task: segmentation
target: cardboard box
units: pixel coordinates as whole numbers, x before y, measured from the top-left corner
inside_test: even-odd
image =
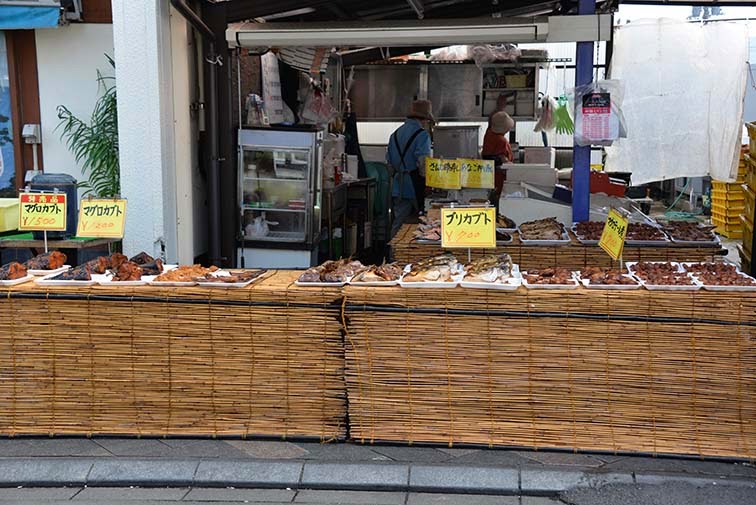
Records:
[[[529,147],[523,148],[524,152],[524,163],[529,164],[545,164],[552,168],[555,167],[555,160],[556,150],[552,147]]]

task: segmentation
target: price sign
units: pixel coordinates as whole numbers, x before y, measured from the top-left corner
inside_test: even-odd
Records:
[[[426,186],[442,189],[461,189],[461,164],[459,160],[431,158],[426,158]]]
[[[442,248],[495,248],[496,244],[495,223],[495,208],[441,208],[442,230]]]
[[[621,257],[627,232],[628,224],[627,219],[614,209],[611,209],[606,222],[598,245],[616,261]]]
[[[19,196],[19,230],[26,231],[64,231],[66,228],[66,217],[67,203],[65,193],[55,194],[21,193]]]
[[[79,215],[77,231],[77,236],[84,237],[122,238],[124,234],[126,209],[126,200],[120,199],[90,199],[81,201]]]
[[[494,160],[465,159],[461,160],[461,186],[467,188],[494,189]]]

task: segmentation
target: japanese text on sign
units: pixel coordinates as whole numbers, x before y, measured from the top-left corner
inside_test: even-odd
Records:
[[[126,200],[121,199],[115,200],[111,199],[103,200],[90,199],[88,200],[82,200],[80,204],[79,217],[77,231],[77,236],[84,237],[119,238],[123,237],[124,232],[126,209]]]
[[[624,246],[625,238],[627,233],[628,223],[627,219],[615,210],[611,208],[598,245],[611,256],[615,261],[621,257]]]
[[[492,248],[496,247],[495,222],[495,208],[443,208],[441,212],[442,228],[442,248]]]
[[[466,159],[461,159],[461,186],[467,188],[494,189],[494,164],[493,160]]]
[[[461,189],[461,169],[459,160],[451,159],[426,158],[426,186],[442,189]]]
[[[27,231],[62,231],[66,229],[66,217],[67,203],[65,194],[49,194],[21,193],[19,196],[19,229]]]

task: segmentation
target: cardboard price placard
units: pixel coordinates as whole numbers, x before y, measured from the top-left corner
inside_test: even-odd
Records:
[[[628,225],[627,219],[614,209],[611,209],[606,222],[598,245],[616,261],[621,257],[624,246]]]
[[[494,160],[466,159],[461,159],[461,186],[467,188],[493,189],[495,185],[494,172]]]
[[[56,194],[22,193],[19,196],[19,230],[26,231],[64,231],[66,228],[66,218],[67,204],[65,193]]]
[[[77,230],[77,236],[81,237],[96,238],[122,238],[124,234],[126,209],[126,200],[120,199],[90,199],[81,201],[80,206]]]
[[[495,215],[495,208],[441,208],[442,248],[496,248]]]
[[[461,189],[461,164],[459,160],[450,159],[426,158],[426,186],[441,189]]]

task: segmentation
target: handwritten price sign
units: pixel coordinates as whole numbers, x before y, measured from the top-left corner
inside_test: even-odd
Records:
[[[615,210],[611,208],[599,242],[600,247],[616,261],[621,257],[624,246],[628,225],[628,220]]]
[[[26,231],[62,231],[66,229],[66,217],[67,203],[65,194],[47,194],[21,193],[19,196],[19,229]]]
[[[455,160],[432,158],[426,158],[426,186],[442,189],[461,189],[461,164],[459,160]]]
[[[81,237],[122,238],[124,234],[126,210],[126,200],[121,199],[117,200],[112,199],[104,200],[88,199],[90,200],[81,200],[77,231],[77,236]]]
[[[496,244],[495,225],[495,208],[441,208],[442,228],[442,248],[495,248]]]
[[[461,160],[461,186],[468,188],[494,189],[494,164],[493,160],[466,159]]]

